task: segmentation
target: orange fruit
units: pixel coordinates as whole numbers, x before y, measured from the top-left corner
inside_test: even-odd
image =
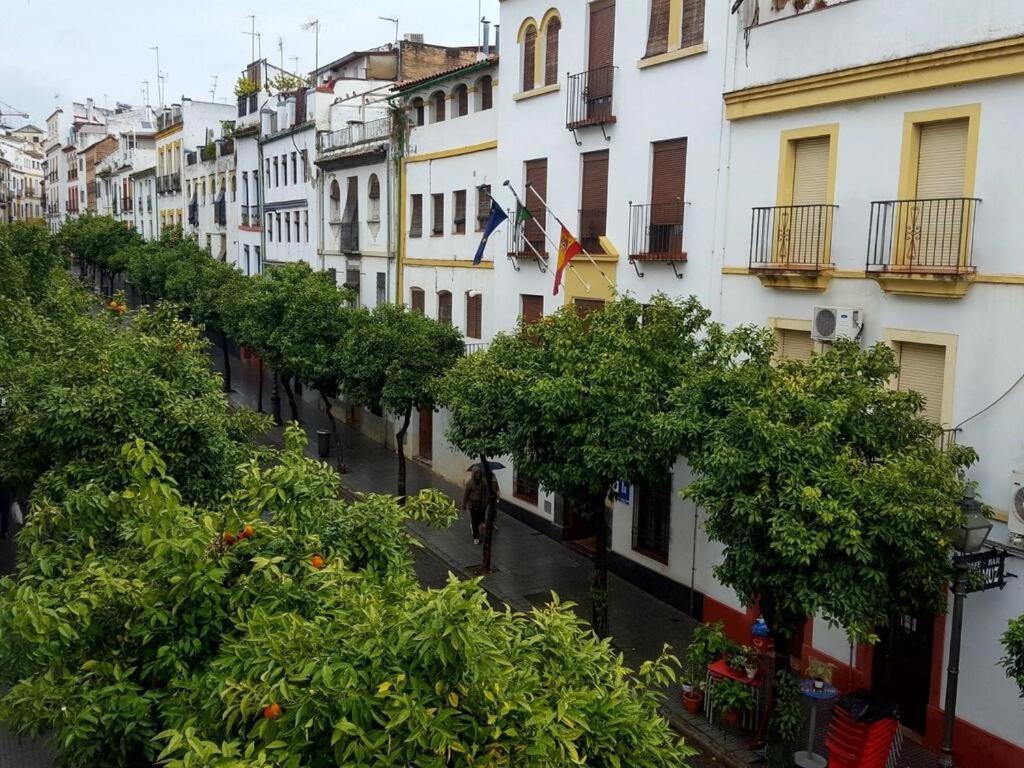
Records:
[[[237,540],[234,534],[230,533],[224,533],[224,539],[225,543],[229,545],[233,545]]]
[[[174,347],[176,351],[180,351],[184,348],[181,342],[176,342]]]
[[[311,559],[311,564],[315,569],[319,570],[325,567],[326,563],[324,559],[319,555],[314,555]]]
[[[252,525],[247,525],[239,532],[238,537],[240,539],[247,539],[251,538],[254,534],[254,529]]]
[[[263,708],[263,716],[265,719],[272,720],[277,719],[282,713],[282,709],[280,705],[275,702]]]

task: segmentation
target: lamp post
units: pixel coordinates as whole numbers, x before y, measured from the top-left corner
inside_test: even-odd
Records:
[[[964,503],[966,521],[954,531],[953,544],[958,553],[954,556],[955,573],[952,590],[954,595],[945,698],[943,735],[938,765],[942,768],[953,768],[953,752],[952,748],[956,709],[964,602],[969,589],[970,562],[966,556],[980,551],[993,525],[985,516],[978,501],[969,497]]]

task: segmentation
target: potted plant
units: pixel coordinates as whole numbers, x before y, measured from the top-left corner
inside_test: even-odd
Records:
[[[701,708],[704,696],[703,688],[705,683],[690,676],[688,672],[684,670],[682,702],[685,710],[690,714],[697,714]]]
[[[815,690],[822,690],[825,684],[831,684],[835,665],[817,660],[810,660],[805,671],[806,676],[813,681]]]
[[[740,713],[753,710],[755,702],[753,693],[749,686],[736,680],[724,680],[716,683],[714,688],[713,703],[714,709],[720,716],[724,725],[734,725],[738,720]]]
[[[728,665],[733,671],[744,674],[749,679],[753,679],[758,671],[759,665],[759,656],[758,652],[753,646],[743,645],[735,649],[728,661]]]

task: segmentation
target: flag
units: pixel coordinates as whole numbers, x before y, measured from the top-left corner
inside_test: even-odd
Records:
[[[484,252],[490,236],[508,217],[496,201],[492,199],[491,202],[490,215],[481,240],[472,263],[479,264],[483,258]]]
[[[522,225],[534,218],[531,212],[517,200],[516,221],[516,225]]]
[[[564,269],[569,265],[573,258],[582,252],[582,248],[578,242],[563,225],[561,229],[554,286],[554,295],[558,294]]]

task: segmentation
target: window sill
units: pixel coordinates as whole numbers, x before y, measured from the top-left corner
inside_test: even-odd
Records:
[[[523,91],[513,95],[513,101],[520,101],[560,91],[560,83],[553,84],[537,87],[527,91]]]
[[[707,52],[707,43],[703,42],[699,44],[640,59],[637,65],[639,69],[643,69],[705,53]]]

